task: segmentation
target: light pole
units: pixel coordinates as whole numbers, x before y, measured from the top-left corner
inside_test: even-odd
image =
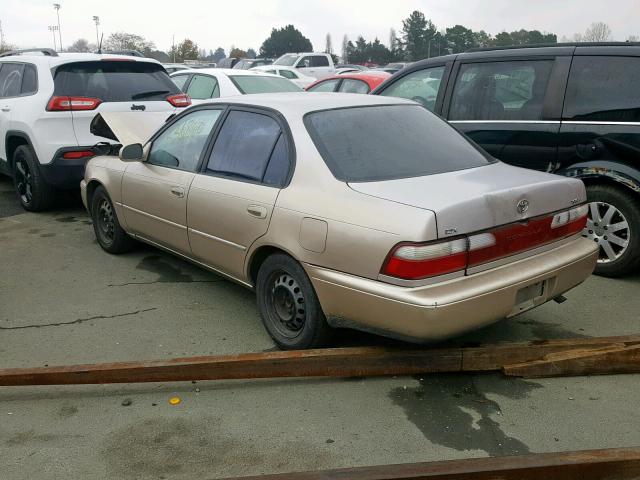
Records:
[[[48,26],[48,30],[52,32],[53,36],[54,48],[55,51],[57,51],[56,38],[56,33],[54,33],[58,30],[58,26],[53,25],[49,25],[51,26]]]
[[[93,20],[95,24],[96,28],[96,47],[99,48],[99,39],[98,26],[100,25],[100,21],[99,16],[93,16]]]
[[[58,27],[59,43],[60,51],[62,51],[62,44],[61,33],[60,22],[59,9],[60,11],[61,4],[57,3],[54,3],[53,5],[57,13]]]

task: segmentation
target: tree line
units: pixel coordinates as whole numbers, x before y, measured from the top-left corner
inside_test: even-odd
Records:
[[[338,52],[342,63],[367,63],[384,64],[392,62],[409,62],[442,55],[462,52],[476,48],[516,46],[534,44],[553,44],[558,42],[557,34],[552,33],[521,29],[510,32],[504,31],[493,35],[483,30],[476,31],[459,24],[440,29],[422,12],[416,10],[402,21],[402,27],[399,32],[391,27],[386,45],[378,37],[368,41],[360,34],[353,41],[345,34],[339,52],[334,51],[333,42],[330,34],[326,35],[324,52],[334,55],[334,60],[338,62]],[[222,47],[206,50],[187,37],[166,51],[158,50],[154,43],[137,34],[118,32],[109,35],[102,46],[102,51],[134,50],[163,62],[174,62],[181,63],[188,60],[196,60],[216,63],[225,57],[248,58],[276,58],[285,53],[315,51],[311,42],[293,25],[287,25],[281,28],[274,28],[257,51],[251,48],[244,50],[232,45],[227,51]],[[610,26],[598,21],[585,30],[570,37],[563,36],[561,42],[593,42],[608,41],[613,38]],[[72,52],[85,52],[96,51],[99,47],[82,38],[75,41],[66,50]],[[629,36],[626,41],[638,41],[638,36]]]

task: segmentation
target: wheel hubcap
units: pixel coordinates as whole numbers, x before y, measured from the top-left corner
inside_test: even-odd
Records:
[[[600,247],[598,263],[608,263],[616,260],[622,256],[628,248],[630,237],[630,231],[628,222],[624,215],[614,206],[605,202],[593,202],[589,204],[589,212],[586,226],[583,232],[583,236],[592,240],[597,243]]]
[[[15,173],[17,190],[23,203],[28,204],[32,202],[32,178],[31,173],[27,164],[21,160],[17,160],[15,167]]]
[[[102,235],[104,239],[110,242],[113,241],[115,233],[115,224],[113,210],[112,205],[106,199],[102,199],[99,206],[98,213],[98,226]]]
[[[269,299],[271,313],[274,318],[274,325],[278,332],[287,337],[291,338],[297,336],[303,328],[305,323],[306,313],[304,298],[302,291],[296,279],[287,273],[283,272],[277,272],[272,276],[272,280]]]

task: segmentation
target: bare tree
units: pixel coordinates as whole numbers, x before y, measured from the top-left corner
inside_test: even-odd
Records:
[[[586,30],[583,36],[583,41],[590,42],[602,42],[610,40],[612,35],[612,32],[610,28],[606,23],[600,22],[595,22]]]
[[[640,37],[636,35],[631,35],[625,40],[628,42],[638,42],[640,41]]]
[[[332,41],[331,34],[327,32],[326,36],[325,49],[325,53],[330,54],[334,53],[333,52]]]
[[[68,52],[90,52],[94,46],[90,45],[87,39],[81,38],[72,43],[67,49]]]

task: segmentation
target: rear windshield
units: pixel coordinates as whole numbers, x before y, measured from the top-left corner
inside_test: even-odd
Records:
[[[299,86],[284,78],[266,76],[240,75],[234,75],[229,77],[240,91],[244,94],[271,93],[286,92],[298,92],[302,90]]]
[[[98,98],[105,102],[117,102],[140,101],[163,100],[169,95],[180,93],[179,89],[171,80],[161,65],[148,62],[126,61],[96,61],[92,62],[81,62],[66,64],[56,68],[54,94],[60,96],[81,96]]]
[[[384,105],[378,106],[355,107],[315,112],[305,115],[305,124],[316,146],[330,170],[337,179],[347,182],[380,181],[429,175],[483,166],[495,161],[445,122],[419,105]]]

